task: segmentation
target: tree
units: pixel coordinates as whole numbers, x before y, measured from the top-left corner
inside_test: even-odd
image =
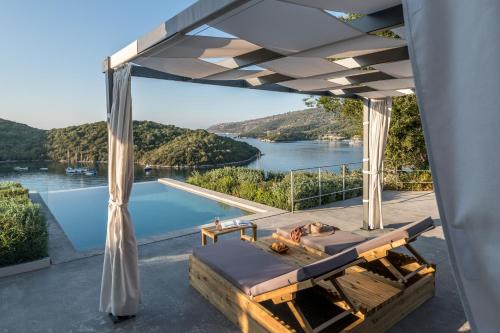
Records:
[[[363,129],[362,127],[363,111],[363,102],[358,99],[348,99],[333,97],[322,96],[318,98],[311,97],[304,100],[306,105],[310,107],[313,106],[322,109],[327,112],[331,112],[335,114],[339,123],[339,135],[347,137],[361,137]]]
[[[411,166],[420,169],[424,169],[428,168],[428,160],[420,115],[417,103],[416,95],[408,95],[406,96],[393,98],[392,111],[392,116],[385,156],[386,162],[389,167],[396,168],[403,166]]]

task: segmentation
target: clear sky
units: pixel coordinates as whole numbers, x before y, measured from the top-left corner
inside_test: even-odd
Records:
[[[146,0],[140,1],[120,0],[0,0],[0,117],[45,129],[105,120],[105,99],[104,76],[101,72],[102,60],[192,4],[196,0]],[[134,78],[132,83],[134,119],[142,120],[146,119],[193,128],[205,128],[214,123],[247,119],[290,111],[304,108],[303,95],[266,92],[146,79]]]

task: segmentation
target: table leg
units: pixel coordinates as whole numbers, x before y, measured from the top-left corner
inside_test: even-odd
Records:
[[[202,232],[201,237],[201,245],[204,246],[206,245],[206,234]]]
[[[246,235],[245,230],[245,228],[241,228],[243,229],[240,229],[240,239],[243,240],[247,237],[243,237]]]
[[[217,242],[218,238],[217,234],[216,236],[215,234],[213,237],[213,243],[215,244]]]
[[[253,227],[252,225],[253,237],[253,241],[256,242],[257,240],[257,227],[255,224]]]

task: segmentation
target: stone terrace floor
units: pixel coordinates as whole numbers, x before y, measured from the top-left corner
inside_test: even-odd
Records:
[[[143,294],[143,303],[136,318],[113,326],[107,315],[98,312],[98,305],[103,257],[99,254],[53,265],[48,269],[0,279],[0,332],[238,332],[237,328],[189,286],[187,271],[188,267],[187,260],[192,248],[200,244],[199,233],[139,246],[140,271]],[[388,228],[420,219],[430,215],[435,220],[437,227],[420,238],[414,245],[424,257],[437,264],[436,296],[424,304],[392,328],[390,332],[466,332],[470,330],[465,318],[449,263],[447,248],[445,243],[433,192],[384,192],[384,208],[385,224]],[[269,235],[276,226],[289,224],[304,220],[318,220],[326,223],[330,222],[343,229],[360,231],[362,216],[361,199],[355,198],[307,211],[280,214],[254,221],[259,224],[259,236]]]

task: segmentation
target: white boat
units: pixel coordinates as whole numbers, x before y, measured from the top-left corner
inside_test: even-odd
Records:
[[[151,165],[150,166],[149,164],[145,166],[144,169],[145,172],[149,172],[153,170],[151,169],[153,169]]]
[[[48,168],[46,167],[42,167],[38,169],[41,171],[48,171]]]
[[[88,170],[83,173],[88,176],[93,176],[97,175],[97,171],[96,170],[88,169],[86,169]]]
[[[77,173],[76,169],[75,169],[71,167],[67,167],[65,170],[66,173],[68,174],[72,174]]]
[[[21,167],[17,166],[12,169],[15,171],[28,171],[28,167]]]

